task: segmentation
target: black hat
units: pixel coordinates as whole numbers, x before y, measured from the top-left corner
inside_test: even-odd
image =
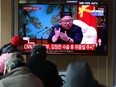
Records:
[[[70,12],[62,12],[60,16],[60,18],[63,18],[65,16],[71,16],[72,18],[72,13]]]
[[[47,57],[46,56],[46,47],[44,45],[38,44],[36,45],[32,48],[31,56],[35,57],[33,56],[35,56],[43,58]]]
[[[64,87],[99,87],[95,85],[98,85],[96,81],[93,76],[92,72],[88,64],[84,62],[80,63],[72,63],[68,65],[66,76],[65,80],[66,84],[65,83]]]

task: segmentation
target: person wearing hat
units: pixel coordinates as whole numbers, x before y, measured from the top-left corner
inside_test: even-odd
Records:
[[[33,73],[39,78],[43,81],[45,87],[61,87],[63,85],[63,81],[61,77],[60,77],[58,73],[57,66],[53,63],[47,60],[46,59],[47,56],[46,51],[46,47],[43,45],[37,44],[39,45],[35,45],[32,49],[30,57],[31,55],[31,57],[29,61],[27,63],[27,67],[29,67],[32,73]]]
[[[0,76],[4,75],[3,74],[4,66],[4,60],[6,59],[5,55],[6,56],[10,53],[16,52],[20,52],[23,48],[23,45],[27,43],[27,41],[22,39],[20,36],[15,36],[11,38],[10,42],[1,47],[0,52]]]
[[[73,24],[73,22],[72,13],[70,12],[65,12],[61,13],[60,19],[61,17],[60,22],[60,24],[53,26],[52,29],[51,33],[48,38],[48,43],[57,43],[55,44],[60,43],[73,43],[80,44],[82,40],[83,36],[81,29],[82,28],[78,26]]]
[[[79,63],[70,63],[67,68],[66,72],[65,83],[63,86],[64,87],[106,87],[106,86],[101,84],[96,80],[94,78],[90,67],[88,63],[84,62],[79,62],[81,63],[77,62]]]
[[[15,36],[11,38],[10,42],[4,45],[0,50],[0,55],[4,53],[17,52],[21,50],[23,45],[27,43],[27,41],[22,39],[20,36]]]
[[[4,75],[0,81],[0,87],[44,87],[43,82],[33,74],[30,72],[29,67],[28,69],[25,65],[24,59],[21,53],[17,52],[13,52],[15,53],[9,53],[9,57],[8,55],[5,61],[5,64]]]
[[[22,50],[23,45],[27,43],[27,41],[22,39],[20,36],[15,36],[11,38],[10,42],[1,47],[0,51],[0,55],[4,53],[17,52],[21,50]]]

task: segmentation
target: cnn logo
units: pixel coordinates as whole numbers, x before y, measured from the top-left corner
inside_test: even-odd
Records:
[[[24,45],[24,50],[31,50],[32,48],[35,44],[34,42],[30,42],[30,43]]]

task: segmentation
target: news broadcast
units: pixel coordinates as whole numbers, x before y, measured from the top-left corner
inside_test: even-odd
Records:
[[[28,44],[25,44],[24,46],[24,50],[31,50],[35,43],[36,44],[42,44],[46,46],[48,55],[49,54],[66,54],[95,55],[107,55],[108,47],[108,5],[104,3],[96,2],[80,2],[76,3],[72,3],[68,4],[69,3],[61,4],[56,4],[48,3],[50,4],[42,3],[34,3],[22,4],[24,3],[19,4],[18,9],[18,35],[25,39],[26,40],[28,40]]]

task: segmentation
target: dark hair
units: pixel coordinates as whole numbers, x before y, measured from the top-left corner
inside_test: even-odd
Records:
[[[47,55],[46,51],[46,47],[43,45],[37,44],[39,45],[35,45],[32,50],[31,53],[31,57],[36,57],[34,58],[39,57],[39,59],[45,59]]]
[[[8,53],[19,52],[19,51],[16,46],[14,46],[10,43],[6,43],[8,44],[3,45],[0,50],[0,55],[2,55],[4,53]]]
[[[71,16],[72,18],[72,13],[70,12],[62,12],[60,16],[60,18],[63,18],[65,16]]]

